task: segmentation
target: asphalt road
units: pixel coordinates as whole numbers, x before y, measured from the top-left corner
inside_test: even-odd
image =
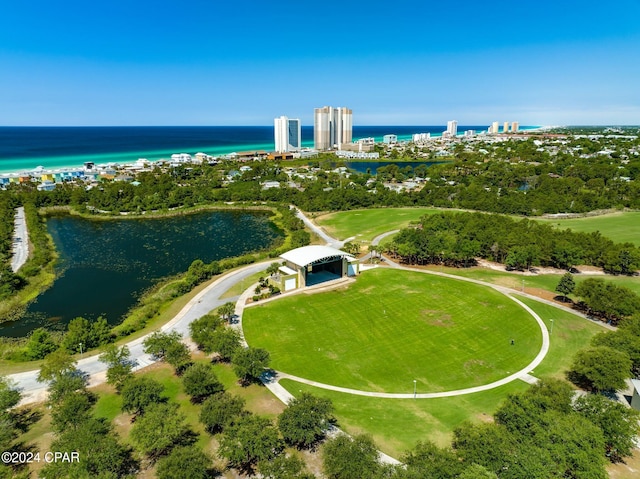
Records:
[[[14,227],[14,232],[12,240],[13,244],[13,254],[11,264],[11,268],[13,272],[17,272],[24,264],[27,261],[29,253],[28,244],[28,234],[25,216],[24,207],[18,207],[16,211]]]
[[[176,331],[182,334],[185,339],[189,337],[189,324],[194,320],[199,318],[227,302],[235,302],[238,297],[222,298],[220,297],[235,284],[256,273],[265,270],[273,260],[252,264],[228,273],[219,278],[196,296],[172,319],[159,329],[164,332]],[[22,396],[21,404],[43,401],[46,397],[46,385],[37,381],[38,370],[27,371],[7,376],[20,388]],[[105,381],[106,365],[98,360],[98,354],[78,360],[77,368],[89,375],[89,385],[99,384]],[[143,342],[148,335],[127,343],[132,358],[137,362],[136,370],[156,362],[151,357],[143,352]]]

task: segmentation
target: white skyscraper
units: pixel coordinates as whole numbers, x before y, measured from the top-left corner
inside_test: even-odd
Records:
[[[511,130],[513,132],[518,132],[519,130],[519,122],[515,121],[511,123],[513,124],[512,125]]]
[[[457,126],[458,124],[456,120],[452,120],[447,122],[447,132],[448,136],[452,137],[456,137],[457,135]]]
[[[351,143],[352,139],[352,110],[345,107],[341,107],[335,108],[326,106],[314,109],[314,147],[318,150],[325,150],[336,147],[340,148],[342,144]]]
[[[499,131],[499,122],[495,121],[495,123],[494,121],[489,129],[489,133],[497,134]]]
[[[274,129],[275,151],[279,153],[294,151],[301,149],[301,124],[299,119],[290,119],[286,116],[282,116],[274,119]]]

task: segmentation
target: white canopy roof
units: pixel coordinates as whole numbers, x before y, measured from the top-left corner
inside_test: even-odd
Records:
[[[280,257],[298,266],[303,267],[322,260],[328,258],[337,256],[341,257],[345,257],[350,260],[354,258],[352,255],[338,249],[329,246],[319,245],[310,245],[291,250],[281,255]]]

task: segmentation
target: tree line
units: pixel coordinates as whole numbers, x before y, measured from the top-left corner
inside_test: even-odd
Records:
[[[512,269],[525,270],[535,266],[547,266],[570,270],[581,264],[601,267],[607,272],[617,274],[634,274],[640,267],[640,249],[631,243],[615,243],[598,232],[586,233],[555,229],[550,225],[527,219],[516,220],[506,216],[477,213],[453,212],[440,212],[422,217],[417,226],[402,229],[387,246],[389,252],[408,264],[445,264],[453,266],[473,266],[477,257],[501,263]]]

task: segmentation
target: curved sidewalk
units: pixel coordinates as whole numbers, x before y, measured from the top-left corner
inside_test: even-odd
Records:
[[[182,334],[185,339],[189,337],[189,324],[194,320],[206,314],[227,302],[237,300],[237,298],[222,298],[220,297],[234,285],[247,277],[265,269],[273,260],[251,264],[224,274],[200,292],[193,298],[170,320],[158,329],[164,332],[176,331]],[[47,385],[37,381],[39,370],[32,370],[7,376],[14,381],[22,394],[21,404],[28,404],[34,402],[40,402],[46,399]],[[77,368],[89,374],[89,386],[94,386],[105,382],[107,365],[99,361],[97,353],[92,352],[92,356],[80,359],[77,363]],[[156,362],[152,357],[143,351],[143,342],[153,332],[125,344],[131,352],[131,359],[136,362],[136,370]]]
[[[519,379],[527,382],[531,382],[530,372],[534,370],[544,359],[549,350],[550,344],[550,339],[546,324],[538,314],[518,299],[510,295],[508,289],[474,280],[472,282],[491,288],[503,294],[524,309],[535,319],[539,326],[542,334],[542,345],[536,357],[526,366],[517,372],[499,380],[483,385],[463,389],[430,393],[415,394],[411,393],[386,393],[367,391],[336,386],[303,378],[279,371],[275,371],[275,377],[263,382],[270,390],[284,402],[288,402],[293,396],[277,383],[282,379],[287,379],[323,389],[349,394],[370,397],[393,399],[425,399],[449,397],[471,394],[496,388]],[[245,306],[244,301],[240,300],[236,305],[236,315],[238,319],[234,326],[238,328],[244,340],[244,335],[242,329],[242,316]],[[427,271],[401,267],[400,269],[418,272],[427,273]],[[447,275],[453,279],[469,279]],[[248,297],[246,291],[240,299]]]

